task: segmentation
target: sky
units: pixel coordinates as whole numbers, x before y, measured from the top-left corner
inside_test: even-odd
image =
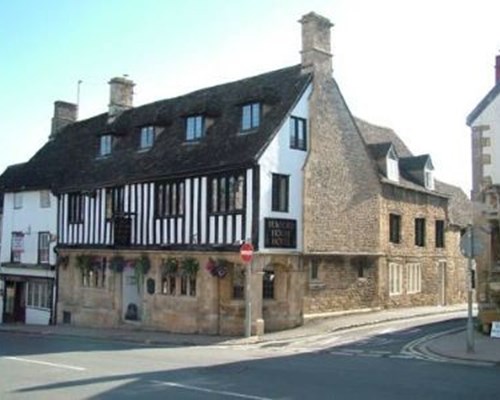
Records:
[[[471,184],[470,130],[465,123],[466,117],[494,85],[494,63],[500,49],[500,1],[495,0],[179,0],[18,0],[1,2],[0,14],[0,173],[9,165],[28,161],[48,139],[55,100],[79,102],[79,118],[84,119],[107,111],[110,78],[126,75],[135,82],[134,106],[140,105],[300,63],[301,35],[299,19],[311,10],[326,17],[334,24],[332,31],[333,74],[352,113],[369,122],[394,129],[414,154],[431,154],[437,178],[460,187],[469,195]]]

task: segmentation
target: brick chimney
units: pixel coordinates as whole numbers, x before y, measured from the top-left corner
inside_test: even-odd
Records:
[[[109,81],[110,89],[110,100],[108,112],[108,118],[111,122],[122,112],[133,107],[133,91],[134,83],[130,80],[125,77],[115,77]]]
[[[496,57],[495,74],[495,84],[498,84],[500,81],[500,55],[497,55]]]
[[[313,12],[307,14],[299,21],[302,25],[302,48],[301,52],[302,64],[302,68],[303,72],[307,72],[324,73],[330,76],[332,75],[331,33],[331,28],[333,25],[328,19]]]
[[[54,139],[57,134],[61,129],[70,124],[76,122],[77,119],[78,109],[77,105],[72,103],[61,101],[55,101],[54,104],[54,114],[52,120],[51,129],[51,133],[48,140]]]

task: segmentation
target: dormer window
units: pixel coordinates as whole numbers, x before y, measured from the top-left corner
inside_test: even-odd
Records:
[[[242,106],[242,113],[241,130],[246,131],[258,128],[260,124],[260,117],[261,107],[260,103],[253,103],[247,104]]]
[[[205,134],[204,129],[205,131],[205,123],[203,115],[193,115],[195,116],[190,116],[186,118],[186,141],[196,141],[201,139]]]
[[[389,152],[388,151],[386,160],[387,164],[387,178],[390,180],[397,182],[399,181],[399,173],[398,158],[393,148],[391,148]]]
[[[140,148],[141,150],[145,150],[149,149],[153,146],[155,138],[155,128],[152,126],[146,126],[141,128],[140,135]]]
[[[99,156],[104,157],[110,154],[111,154],[112,148],[112,136],[110,135],[103,135],[100,137],[100,141]]]
[[[433,174],[434,168],[429,158],[424,168],[424,180],[425,188],[429,190],[434,190],[435,187],[434,182],[434,178]]]

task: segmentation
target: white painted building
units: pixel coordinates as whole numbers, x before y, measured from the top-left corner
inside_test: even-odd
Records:
[[[40,191],[10,192],[5,193],[2,226],[3,236],[0,254],[0,281],[3,288],[0,292],[4,295],[0,297],[1,322],[14,322],[30,324],[49,324],[53,319],[53,313],[55,302],[55,273],[56,255],[53,251],[56,237],[57,205],[56,198],[47,190]]]

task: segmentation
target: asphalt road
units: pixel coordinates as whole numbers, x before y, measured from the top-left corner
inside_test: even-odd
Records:
[[[318,343],[302,341],[286,345],[282,344],[225,348],[220,346],[194,347],[155,347],[77,338],[0,333],[0,399],[124,399],[131,398],[154,399],[434,399],[497,399],[500,395],[500,371],[498,367],[481,367],[429,361],[414,352],[408,352],[408,344],[426,336],[459,327],[464,321],[455,320],[424,325],[401,322],[325,335],[321,339],[326,346],[318,348]]]

